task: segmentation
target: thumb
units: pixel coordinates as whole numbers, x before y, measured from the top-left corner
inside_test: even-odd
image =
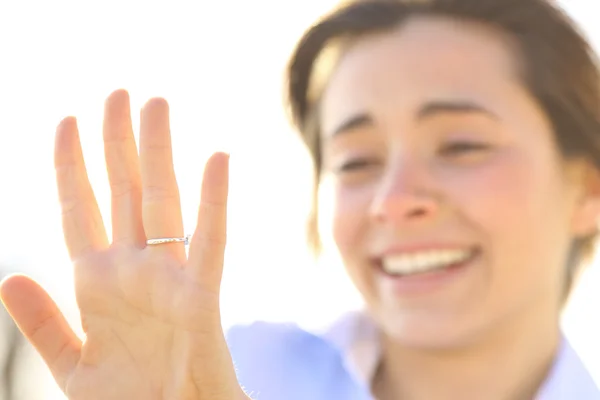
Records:
[[[64,392],[68,378],[76,366],[80,357],[81,341],[73,331],[55,303],[39,284],[24,275],[13,275],[4,279],[0,284],[0,297],[7,310],[23,334],[39,353],[49,368],[57,383]]]

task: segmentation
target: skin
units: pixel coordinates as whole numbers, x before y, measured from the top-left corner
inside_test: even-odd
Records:
[[[207,399],[230,400],[247,399],[237,381],[221,327],[219,304],[219,290],[222,272],[226,227],[226,207],[228,188],[228,155],[216,153],[208,160],[203,179],[197,229],[191,241],[188,258],[183,243],[146,246],[146,238],[184,236],[178,190],[173,168],[168,105],[164,99],[151,99],[141,111],[139,158],[132,130],[128,93],[120,89],[107,98],[103,129],[107,170],[111,187],[113,238],[109,241],[85,168],[75,118],[69,117],[61,122],[56,133],[55,160],[58,191],[62,208],[65,240],[75,268],[75,290],[86,338],[83,342],[76,336],[48,294],[35,282],[25,276],[13,276],[2,282],[0,289],[2,300],[21,330],[45,360],[58,384],[70,400],[87,399]]]
[[[320,120],[323,148],[323,179],[331,189],[333,238],[349,274],[383,334],[383,360],[372,387],[380,399],[531,399],[547,372],[559,342],[559,317],[567,256],[572,238],[594,231],[598,212],[597,182],[588,178],[585,162],[565,162],[559,154],[548,119],[520,81],[517,70],[517,59],[506,39],[485,27],[443,19],[414,19],[395,31],[359,38],[346,48],[322,94]],[[479,248],[480,256],[460,274],[431,289],[413,293],[398,293],[373,263],[388,252],[403,254],[419,249],[454,248]]]

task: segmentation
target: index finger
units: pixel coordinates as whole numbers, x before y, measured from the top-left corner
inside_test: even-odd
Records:
[[[55,144],[55,167],[57,186],[62,213],[63,230],[66,243],[71,259],[79,257],[88,251],[105,248],[108,244],[105,228],[92,187],[89,181],[83,156],[76,119],[72,117],[67,117],[61,121],[57,129]]]
[[[197,226],[190,244],[188,266],[198,282],[207,289],[217,292],[219,291],[222,276],[226,239],[227,217],[227,207],[229,172],[229,154],[219,152],[212,155],[207,162],[203,176]]]

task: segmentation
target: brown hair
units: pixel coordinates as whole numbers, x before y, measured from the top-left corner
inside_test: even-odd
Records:
[[[537,100],[551,121],[560,151],[566,159],[581,158],[588,160],[594,167],[600,169],[600,76],[594,52],[573,21],[550,0],[352,0],[345,2],[311,27],[300,40],[291,58],[287,73],[287,103],[292,121],[301,134],[313,158],[315,174],[315,189],[313,209],[309,223],[309,241],[313,250],[320,251],[321,242],[318,234],[317,193],[321,171],[321,147],[317,120],[318,98],[312,95],[314,70],[324,52],[338,41],[395,29],[412,17],[421,16],[445,17],[483,24],[503,34],[514,43],[522,65],[521,77],[524,85]],[[595,236],[575,240],[569,264],[574,266],[591,257]],[[575,268],[569,268],[568,286]]]

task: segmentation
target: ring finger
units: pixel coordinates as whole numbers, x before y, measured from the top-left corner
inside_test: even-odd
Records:
[[[141,112],[140,135],[140,162],[142,186],[142,213],[145,232],[148,239],[183,236],[183,226],[179,192],[174,171],[170,131],[169,110],[168,103],[164,99],[156,98],[147,102]],[[184,245],[180,243],[172,243],[170,244],[161,244],[158,248],[172,252],[183,265],[186,257]]]

